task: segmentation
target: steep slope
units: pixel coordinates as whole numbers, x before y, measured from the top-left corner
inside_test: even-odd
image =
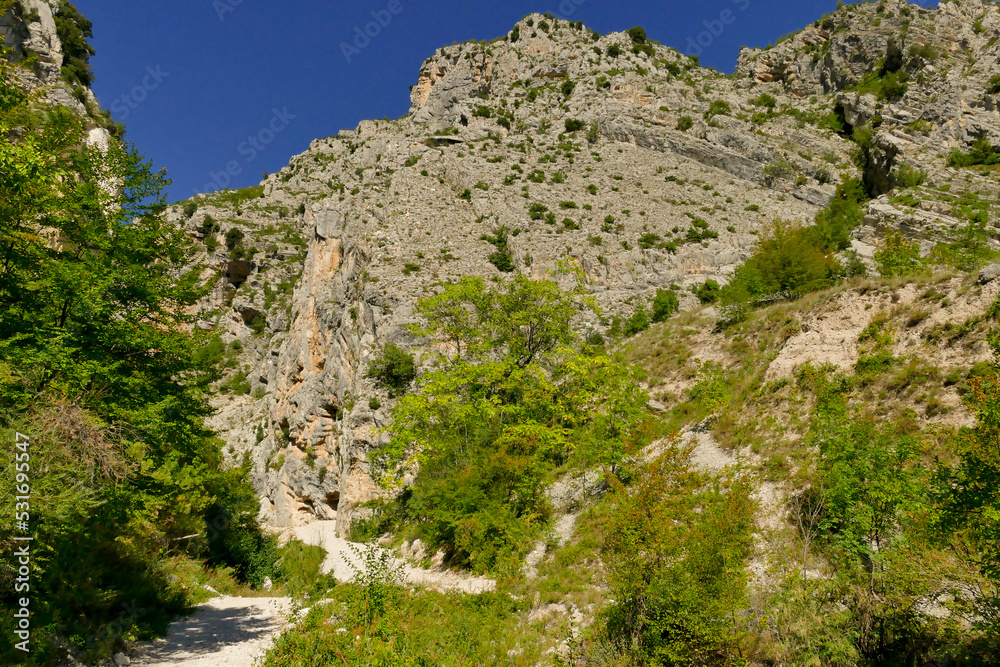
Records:
[[[564,285],[584,284],[603,307],[604,321],[581,313],[578,327],[594,336],[607,331],[612,315],[629,316],[659,288],[674,287],[685,308],[698,303],[687,289],[712,279],[722,282],[751,252],[758,232],[775,217],[810,223],[844,175],[861,166],[872,199],[853,245],[864,259],[886,228],[900,228],[925,250],[957,234],[977,210],[996,220],[976,192],[992,192],[990,173],[947,167],[945,154],[1000,131],[991,87],[997,44],[990,36],[1000,19],[996,6],[972,0],[931,10],[888,0],[846,7],[767,51],[744,50],[735,76],[724,77],[634,31],[599,36],[580,25],[532,14],[499,40],[442,47],[424,63],[411,94],[411,113],[398,120],[368,121],[313,144],[258,188],[199,197],[169,213],[196,238],[230,236],[231,251],[206,251],[204,279],[216,282],[198,315],[231,367],[214,424],[225,437],[234,461],[250,455],[264,516],[279,526],[314,518],[337,519],[342,536],[364,511],[357,506],[377,496],[365,455],[379,443],[392,401],[365,376],[370,359],[388,341],[419,352],[432,342],[413,335],[415,301],[441,281],[464,275],[501,276],[507,269],[538,277],[553,275]],[[900,173],[922,172],[921,184],[899,201]],[[871,135],[854,142],[856,127],[871,128]]]

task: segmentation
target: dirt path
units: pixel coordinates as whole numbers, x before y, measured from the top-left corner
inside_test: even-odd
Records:
[[[358,548],[362,546],[336,536],[336,521],[317,521],[294,528],[294,536],[304,543],[323,547],[328,555],[322,566],[323,572],[331,572],[339,581],[350,581],[354,575],[354,570],[350,564],[358,565],[358,560],[352,551],[351,546]],[[401,565],[404,576],[409,583],[424,586],[438,591],[457,590],[469,593],[477,593],[494,590],[496,584],[494,580],[483,577],[465,576],[440,568],[426,569],[411,566],[406,562],[394,559],[397,564]]]
[[[250,598],[222,596],[210,600],[198,606],[194,614],[175,620],[170,626],[167,637],[142,645],[137,656],[131,660],[131,665],[145,667],[251,667],[256,659],[264,655],[278,634],[284,629],[291,607],[290,598]]]

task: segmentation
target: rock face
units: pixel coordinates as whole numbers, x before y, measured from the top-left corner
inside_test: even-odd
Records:
[[[313,144],[255,189],[202,196],[167,213],[208,247],[199,259],[211,294],[197,307],[198,326],[224,343],[227,372],[213,424],[225,438],[233,461],[250,457],[264,517],[282,527],[317,519],[335,521],[342,536],[365,511],[362,504],[381,495],[366,456],[383,441],[392,401],[365,376],[370,360],[386,342],[398,343],[424,362],[430,342],[412,334],[416,302],[443,281],[465,275],[502,276],[489,256],[505,252],[518,273],[584,286],[598,300],[607,319],[579,316],[580,331],[602,333],[613,316],[628,316],[660,289],[675,287],[684,307],[696,303],[688,288],[711,278],[721,282],[750,254],[759,232],[776,217],[811,223],[843,173],[855,173],[854,158],[862,158],[872,201],[853,245],[868,258],[886,228],[900,229],[929,249],[967,226],[977,191],[990,192],[988,175],[948,167],[943,156],[981,136],[1000,144],[1000,121],[991,77],[997,73],[999,12],[994,4],[967,0],[930,11],[895,0],[845,7],[768,50],[744,50],[734,77],[724,77],[669,48],[614,33],[599,37],[582,26],[533,14],[491,44],[473,42],[441,48],[420,68],[409,115],[396,121],[368,121]],[[242,248],[207,250],[234,227],[243,231]],[[870,142],[854,144],[850,134],[861,126],[871,130]],[[906,85],[889,90],[882,82],[904,80]]]

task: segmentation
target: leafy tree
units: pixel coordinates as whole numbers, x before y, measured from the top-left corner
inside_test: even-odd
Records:
[[[650,462],[636,464],[629,486],[611,478],[616,506],[603,550],[614,602],[605,614],[606,638],[641,664],[698,665],[732,664],[727,657],[743,632],[741,615],[746,593],[745,564],[751,554],[754,510],[750,485],[744,480],[708,479],[691,469],[688,452],[672,446]]]
[[[390,441],[374,458],[381,470],[400,473],[415,462],[420,464],[404,513],[418,525],[422,538],[433,548],[444,548],[456,562],[480,571],[513,572],[550,513],[543,492],[553,470],[572,461],[616,466],[636,435],[648,398],[637,386],[631,368],[605,356],[587,356],[570,347],[579,343],[569,324],[577,309],[573,294],[561,291],[555,283],[518,277],[489,288],[482,278],[466,277],[418,304],[418,311],[430,321],[426,332],[446,340],[456,353],[442,359],[444,365],[422,377],[420,391],[403,397],[394,411]]]
[[[38,549],[33,560],[33,627],[39,629],[36,660],[45,662],[59,644],[55,630],[68,636],[94,637],[101,625],[117,618],[125,602],[143,607],[134,620],[140,636],[162,629],[183,603],[183,595],[167,583],[158,562],[166,553],[201,555],[213,541],[239,533],[260,535],[254,520],[257,502],[243,469],[223,470],[220,443],[203,423],[210,410],[204,388],[209,375],[194,362],[196,343],[183,310],[197,299],[196,274],[183,271],[192,249],[181,230],[164,222],[161,191],[168,181],[130,146],[114,140],[104,149],[86,144],[86,122],[61,107],[34,106],[35,98],[18,88],[18,68],[0,57],[0,433],[12,443],[14,430],[29,435],[38,446],[33,461],[38,492],[32,517]],[[123,640],[118,636],[84,643],[83,650],[95,658],[106,654]],[[215,545],[218,563],[234,567],[252,555]],[[0,593],[5,625],[14,607],[10,588]],[[0,662],[12,656],[7,633],[0,640]],[[14,517],[11,495],[0,501],[3,517]],[[12,525],[3,523],[0,542],[11,545]],[[13,469],[4,459],[0,477],[7,486]]]
[[[938,486],[941,490],[944,511],[940,523],[947,534],[959,530],[967,534],[972,546],[975,559],[991,585],[978,600],[978,609],[982,625],[995,640],[1000,640],[1000,451],[996,445],[1000,440],[1000,376],[995,367],[970,380],[971,390],[966,400],[976,411],[977,420],[974,427],[962,429],[956,443],[958,462],[953,468],[943,470]],[[995,358],[1000,358],[1000,341],[994,336],[991,340]]]

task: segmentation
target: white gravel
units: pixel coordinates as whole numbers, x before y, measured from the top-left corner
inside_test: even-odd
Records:
[[[277,635],[285,628],[291,608],[291,600],[287,598],[250,598],[222,596],[210,600],[198,606],[193,614],[176,620],[171,624],[167,636],[139,647],[137,656],[132,658],[131,665],[143,667],[249,667],[269,649]]]

